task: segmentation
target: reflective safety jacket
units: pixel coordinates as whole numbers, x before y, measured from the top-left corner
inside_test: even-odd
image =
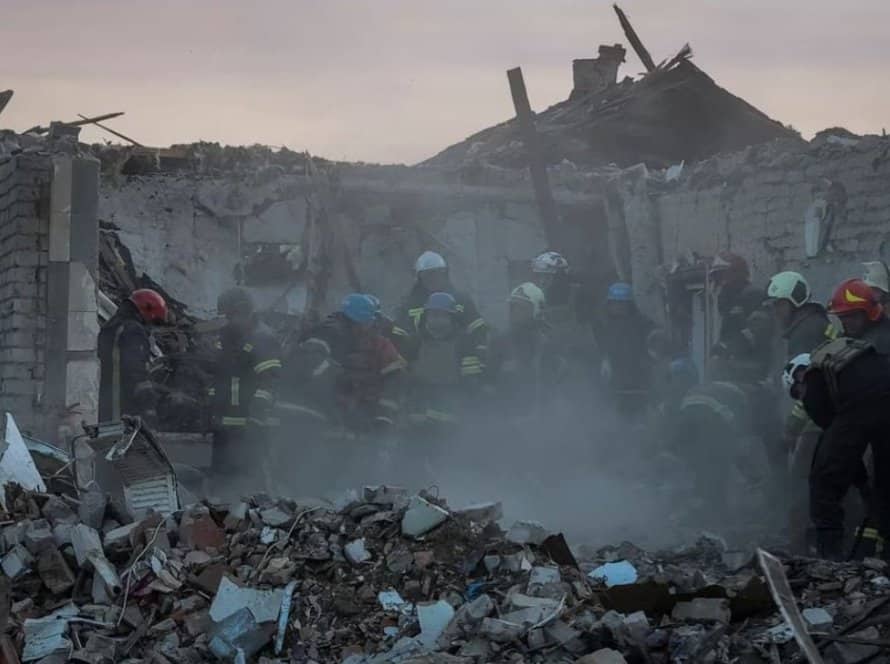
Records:
[[[365,337],[357,337],[344,317],[338,313],[332,315],[307,334],[299,345],[308,389],[314,391],[316,402],[323,391],[325,400],[336,404],[336,410],[341,418],[352,419],[352,414],[392,424],[399,410],[397,377],[403,373],[406,363],[391,341],[381,334],[371,334]]]
[[[218,341],[212,386],[209,391],[216,426],[227,428],[240,428],[248,425],[273,426],[278,424],[274,411],[282,368],[280,346],[270,330],[259,324],[246,338],[242,338],[229,327],[223,330]]]
[[[487,345],[478,345],[479,335],[460,331],[445,339],[433,339],[424,329],[422,323],[417,337],[416,351],[408,369],[406,394],[410,417],[425,414],[430,419],[444,422],[457,421],[460,417],[459,411],[469,404],[487,373]]]
[[[430,294],[418,279],[397,313],[392,331],[393,335],[410,337],[417,335],[420,331],[420,325],[424,310],[424,306]],[[446,291],[454,297],[457,304],[458,317],[463,333],[474,336],[477,345],[487,345],[488,326],[480,314],[471,297],[467,294],[449,287]],[[402,349],[402,344],[396,344]]]
[[[151,357],[149,335],[141,316],[133,303],[128,300],[122,303],[115,314],[101,329],[98,339],[98,351],[101,368],[99,404],[99,420],[103,422],[118,421],[122,415],[143,415],[154,407],[155,394],[148,377],[148,367]]]

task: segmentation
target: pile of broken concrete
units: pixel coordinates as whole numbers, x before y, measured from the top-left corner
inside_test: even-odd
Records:
[[[454,510],[436,496],[389,487],[368,487],[348,495],[337,505],[255,497],[226,506],[209,500],[170,515],[149,514],[132,523],[120,523],[113,505],[7,487],[2,563],[0,660],[7,662],[194,662],[217,661],[389,663],[576,662],[581,663],[787,661],[807,642],[837,662],[865,661],[885,646],[880,634],[890,622],[890,584],[883,561],[843,564],[787,558],[778,566],[781,585],[760,571],[751,552],[730,551],[718,537],[704,536],[693,546],[651,555],[629,544],[592,551],[569,547],[562,535],[549,533],[538,523],[516,523],[506,532],[499,527],[500,506],[492,503]],[[786,622],[775,606],[786,582],[791,608],[785,607]]]

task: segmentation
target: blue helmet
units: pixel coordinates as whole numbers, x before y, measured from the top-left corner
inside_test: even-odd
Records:
[[[620,302],[633,302],[633,290],[630,284],[622,282],[617,282],[609,286],[607,296],[607,301]]]
[[[457,303],[455,299],[451,294],[442,292],[435,292],[429,296],[424,306],[424,311],[435,310],[445,311],[452,314],[457,313]]]
[[[364,324],[374,321],[379,307],[379,303],[375,303],[367,295],[359,293],[351,293],[344,298],[341,304],[340,311],[344,316],[355,323]]]
[[[669,368],[669,372],[670,382],[678,386],[682,386],[687,388],[699,383],[699,374],[696,366],[690,357],[684,355],[671,361]]]
[[[368,298],[371,303],[374,307],[377,314],[381,313],[382,306],[379,298],[372,294],[364,294],[365,297]]]

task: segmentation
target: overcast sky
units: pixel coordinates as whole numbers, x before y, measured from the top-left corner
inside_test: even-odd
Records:
[[[17,94],[0,118],[0,126],[21,130],[56,119],[73,120],[77,115],[124,111],[127,115],[109,124],[149,146],[205,140],[234,144],[266,143],[337,159],[412,163],[513,114],[505,70],[522,65],[533,108],[540,110],[567,97],[571,88],[571,59],[595,56],[597,44],[625,41],[609,2],[598,0],[133,0],[3,0],[0,22],[0,89],[13,88]],[[622,0],[622,4],[656,61],[672,55],[688,40],[695,53],[694,61],[721,85],[806,135],[828,126],[842,125],[856,132],[879,132],[890,123],[890,90],[886,68],[890,60],[890,1],[854,0],[842,3],[826,0]],[[631,52],[622,74],[635,75],[643,68]],[[94,128],[82,132],[84,141],[103,140],[108,136]]]

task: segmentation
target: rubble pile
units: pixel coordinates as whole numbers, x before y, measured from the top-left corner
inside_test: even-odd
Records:
[[[767,583],[748,552],[729,551],[717,537],[703,537],[693,546],[651,555],[629,544],[593,551],[571,550],[562,535],[548,533],[539,523],[517,523],[505,533],[498,525],[500,504],[484,504],[456,510],[429,494],[413,495],[394,487],[369,487],[349,495],[338,507],[258,496],[228,506],[205,501],[168,516],[150,513],[131,523],[119,523],[112,503],[21,490],[7,485],[5,525],[0,533],[3,551],[0,615],[4,661],[45,662],[190,662],[221,661],[382,663],[387,662],[573,662],[599,664],[621,662],[786,661],[798,651],[795,639],[814,639],[830,662],[860,662],[877,654],[890,621],[890,582],[884,561],[838,564],[802,559],[786,559],[787,580],[803,610],[801,631],[779,617]]]

